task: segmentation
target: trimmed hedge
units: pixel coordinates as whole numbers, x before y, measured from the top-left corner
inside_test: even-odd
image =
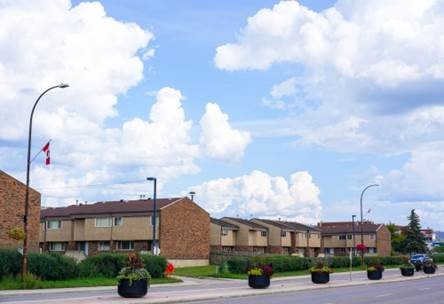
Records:
[[[125,267],[127,262],[128,257],[127,254],[113,253],[104,253],[88,257],[79,264],[80,272],[80,277],[116,277],[122,267]],[[141,255],[142,260],[145,265],[145,269],[150,273],[151,277],[156,278],[163,277],[167,264],[166,258],[161,256],[145,255]]]
[[[0,252],[0,279],[6,276],[19,274],[21,270],[21,255],[18,251],[9,249],[1,249]]]
[[[44,254],[31,253],[28,258],[29,268],[29,272],[35,275],[43,280],[62,280],[77,277],[78,275],[78,267],[76,262],[73,258],[58,254],[54,253],[42,253]]]
[[[245,257],[234,257],[226,261],[230,272],[240,274],[245,273],[248,268],[256,264],[272,264],[274,272],[280,272],[293,271],[306,270],[313,266],[317,258],[309,258],[294,256],[270,255],[265,256]],[[385,265],[401,265],[403,262],[403,257],[399,256],[387,257],[364,257],[364,263],[367,264],[374,262],[379,262]],[[329,257],[323,258],[330,267],[337,268],[349,267],[350,261],[348,257],[342,256],[338,257]],[[353,266],[360,266],[360,258],[353,258]],[[442,258],[444,259],[444,254]]]
[[[433,254],[432,257],[434,262],[437,263],[444,263],[444,254]]]

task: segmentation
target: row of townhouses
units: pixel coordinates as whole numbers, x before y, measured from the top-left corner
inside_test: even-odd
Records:
[[[210,218],[209,214],[195,202],[186,197],[157,199],[156,235],[162,255],[178,265],[204,265],[208,263],[210,252],[244,252],[301,255],[301,256],[336,255],[347,255],[360,241],[360,225],[356,222],[354,229],[350,222],[341,222],[319,223],[316,227],[295,222],[254,218],[250,220],[228,217],[218,219]],[[150,251],[153,238],[153,215],[154,205],[151,199],[125,201],[125,200],[81,204],[64,207],[40,209],[40,194],[32,189],[31,193],[30,226],[30,249],[34,251],[45,251],[64,253],[78,258],[103,252],[113,252]],[[0,170],[0,247],[19,247],[20,244],[8,237],[8,231],[14,228],[23,226],[23,217],[24,185]],[[364,243],[369,255],[391,255],[390,234],[385,225],[365,222],[362,227]]]

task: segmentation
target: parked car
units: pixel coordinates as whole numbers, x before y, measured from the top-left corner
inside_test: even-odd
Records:
[[[410,261],[412,264],[416,264],[420,263],[421,264],[425,262],[423,261],[430,259],[430,257],[428,255],[424,254],[416,254],[412,256],[411,255]]]

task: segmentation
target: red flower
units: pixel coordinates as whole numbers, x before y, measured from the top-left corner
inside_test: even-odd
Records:
[[[175,269],[173,264],[172,263],[168,263],[166,268],[164,272],[165,275],[167,276],[171,275],[174,271]]]
[[[363,251],[367,248],[366,247],[364,244],[360,243],[356,245],[357,250],[362,251]]]

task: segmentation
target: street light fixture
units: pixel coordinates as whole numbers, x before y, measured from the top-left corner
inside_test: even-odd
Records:
[[[23,247],[22,268],[22,278],[26,275],[28,271],[28,225],[29,203],[29,190],[30,178],[31,150],[32,128],[33,117],[36,107],[40,100],[45,94],[51,90],[58,88],[66,88],[70,86],[66,83],[62,83],[51,87],[42,92],[35,102],[32,109],[29,122],[28,142],[27,153],[27,162],[26,177],[25,200],[25,205],[23,221],[24,221],[24,234],[25,234]]]
[[[152,221],[153,229],[152,244],[151,248],[153,255],[158,255],[159,253],[159,249],[157,244],[156,235],[156,230],[157,210],[156,202],[157,190],[157,178],[153,177],[148,177],[147,179],[148,181],[152,181],[154,182],[153,187],[154,191],[153,196],[153,214]]]
[[[380,185],[376,184],[372,184],[367,186],[362,190],[360,198],[360,211],[361,221],[360,225],[361,241],[362,246],[361,251],[361,265],[364,266],[364,246],[363,227],[363,196],[366,190],[372,187],[376,187]]]

